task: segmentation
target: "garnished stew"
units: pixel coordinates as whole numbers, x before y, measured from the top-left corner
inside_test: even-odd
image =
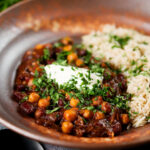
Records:
[[[20,66],[17,71],[13,95],[19,104],[18,108],[19,112],[25,115],[28,115],[34,118],[36,123],[45,127],[52,128],[64,133],[77,136],[92,137],[112,137],[119,134],[126,129],[130,122],[127,104],[131,97],[126,91],[127,89],[127,82],[125,77],[119,70],[115,69],[112,65],[97,58],[92,57],[92,54],[85,49],[83,45],[79,44],[75,44],[71,38],[66,37],[52,44],[39,44],[32,50],[28,50],[24,55]]]

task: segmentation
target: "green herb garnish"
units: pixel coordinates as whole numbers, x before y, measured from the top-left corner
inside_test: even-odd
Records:
[[[117,43],[111,47],[113,48],[117,47],[118,48],[122,48],[123,49],[125,45],[127,45],[129,40],[132,39],[128,36],[124,37],[120,37],[116,35],[110,35],[110,42],[116,41],[115,42]]]
[[[55,107],[54,109],[50,110],[46,110],[46,114],[49,114],[55,112],[61,108],[59,107]]]

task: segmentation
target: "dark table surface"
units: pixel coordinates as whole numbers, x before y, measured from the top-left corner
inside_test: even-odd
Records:
[[[30,139],[24,137],[15,133],[1,125],[0,126],[0,143],[1,147],[4,147],[4,150],[8,150],[6,149],[13,150],[80,150],[78,149],[67,148],[63,147],[55,146],[47,144],[40,143]],[[119,149],[122,150],[133,150],[131,149],[138,150],[150,150],[150,143],[148,143],[138,146],[130,148]]]

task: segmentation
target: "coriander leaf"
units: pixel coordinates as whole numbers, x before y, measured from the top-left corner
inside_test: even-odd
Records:
[[[55,107],[54,109],[50,110],[46,110],[46,114],[49,114],[54,112],[60,109],[60,107]]]
[[[115,45],[111,48],[119,47],[123,49],[125,45],[127,45],[129,40],[132,38],[128,36],[124,37],[120,37],[116,35],[110,35],[110,42],[114,41],[117,42],[118,45]]]

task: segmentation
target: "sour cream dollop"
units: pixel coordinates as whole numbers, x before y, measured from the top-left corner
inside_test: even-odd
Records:
[[[75,67],[71,66],[65,66],[53,64],[49,64],[51,65],[46,65],[44,69],[45,69],[47,76],[47,78],[55,80],[55,81],[58,85],[62,85],[66,83],[67,83],[72,80],[76,81],[76,85],[75,83],[76,88],[80,89],[82,85],[83,86],[87,86],[90,89],[92,89],[94,84],[101,84],[103,77],[100,73],[93,73],[88,70],[89,69]],[[87,82],[84,81],[86,80]]]

